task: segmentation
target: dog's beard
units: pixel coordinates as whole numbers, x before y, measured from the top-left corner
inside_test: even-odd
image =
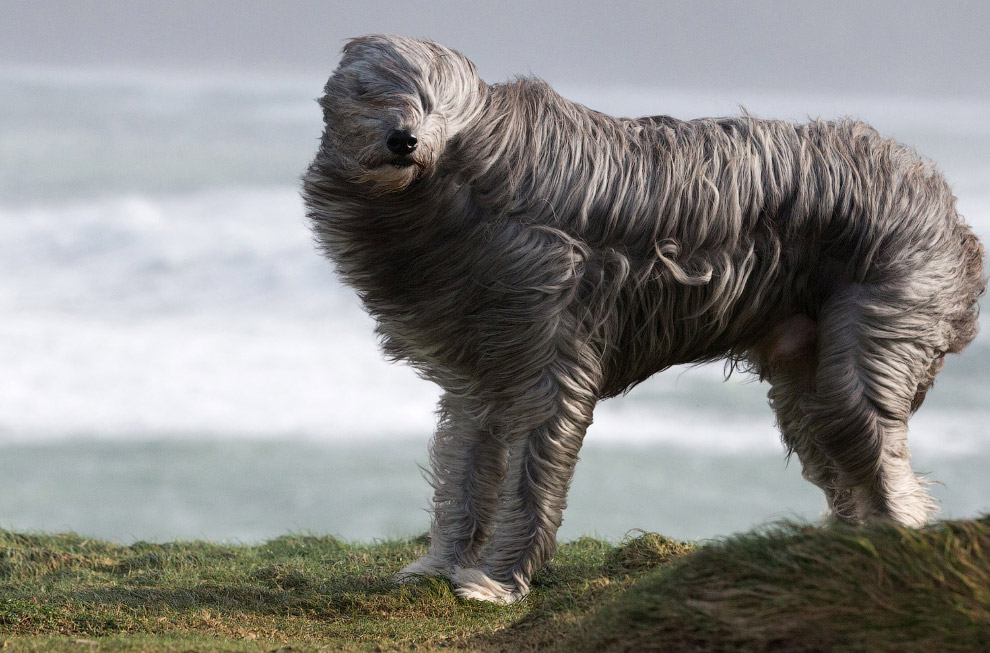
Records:
[[[389,162],[377,166],[364,168],[362,172],[357,175],[355,180],[359,182],[370,183],[384,193],[401,191],[406,188],[419,178],[422,173],[421,165],[410,163],[401,165]]]

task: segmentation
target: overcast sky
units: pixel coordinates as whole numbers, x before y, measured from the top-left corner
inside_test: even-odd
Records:
[[[871,1],[867,0],[719,2],[701,1],[614,2],[599,1],[455,2],[343,2],[232,0],[106,0],[90,1],[0,0],[0,64],[306,75],[329,75],[345,38],[379,31],[432,38],[467,54],[490,82],[530,72],[557,84],[630,84],[660,87],[747,89],[967,97],[990,97],[990,1]]]

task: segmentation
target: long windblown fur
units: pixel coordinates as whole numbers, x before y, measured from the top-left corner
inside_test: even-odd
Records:
[[[574,464],[595,404],[674,364],[722,359],[760,374],[772,386],[769,395],[787,448],[799,456],[807,478],[823,488],[835,517],[854,522],[881,518],[920,526],[935,507],[909,466],[907,418],[921,403],[947,353],[961,351],[977,334],[977,300],[984,288],[981,244],[956,213],[952,192],[932,164],[858,121],[795,123],[740,117],[683,121],[664,116],[619,120],[566,100],[537,79],[488,86],[464,56],[434,43],[389,35],[351,40],[321,99],[326,125],[319,152],[304,179],[304,195],[318,242],[373,315],[387,356],[408,361],[444,390],[431,457],[435,495],[430,554],[405,570],[406,574],[447,574],[465,597],[512,602],[526,594],[532,574],[552,556]],[[413,152],[396,156],[385,143],[398,129],[419,140]]]

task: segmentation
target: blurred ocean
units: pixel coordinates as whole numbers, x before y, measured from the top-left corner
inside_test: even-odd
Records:
[[[406,368],[382,362],[372,334],[372,323],[315,250],[303,216],[297,181],[316,149],[322,126],[317,104],[323,79],[197,79],[59,70],[0,70],[0,527],[72,531],[125,542],[199,537],[255,541],[293,530],[367,539],[424,532],[429,491],[416,465],[425,463],[437,391]],[[561,537],[568,539],[587,533],[614,539],[637,527],[689,539],[724,534],[783,517],[815,518],[825,506],[819,491],[801,480],[797,460],[787,467],[761,383],[736,375],[724,382],[721,366],[671,370],[599,408],[577,471]],[[671,114],[681,118],[739,113],[789,119],[858,117],[937,161],[955,188],[962,214],[990,244],[990,102],[892,97],[790,96],[741,91],[708,94],[673,90],[561,88],[564,95],[597,109],[621,115]],[[990,509],[990,336],[983,334],[963,356],[953,356],[911,428],[916,467],[944,483],[933,487],[946,515],[962,517]]]

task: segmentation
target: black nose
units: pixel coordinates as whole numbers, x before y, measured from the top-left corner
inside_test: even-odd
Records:
[[[386,141],[387,148],[396,155],[405,155],[414,151],[417,147],[418,139],[412,133],[407,130],[394,130],[389,135]]]

